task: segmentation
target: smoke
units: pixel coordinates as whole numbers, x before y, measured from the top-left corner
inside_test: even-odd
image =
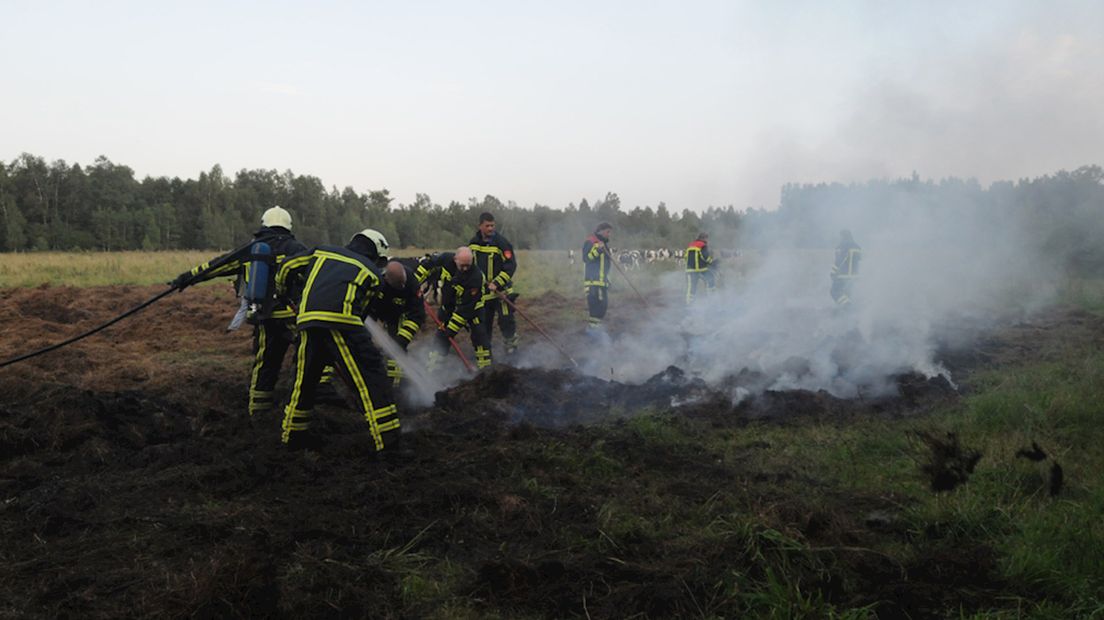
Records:
[[[787,207],[763,217],[749,217],[739,242],[747,275],[736,278],[736,265],[721,263],[717,270],[722,286],[689,308],[685,304],[686,280],[681,268],[660,278],[665,307],[643,307],[615,272],[611,304],[631,304],[650,317],[635,332],[612,341],[606,358],[589,360],[587,372],[608,379],[612,367],[619,380],[638,383],[674,363],[720,388],[729,388],[734,375],[755,376],[758,390],[823,390],[843,398],[886,395],[896,392],[895,375],[911,373],[952,378],[936,357],[941,345],[956,337],[944,328],[966,321],[975,328],[1029,313],[1053,298],[1056,269],[1033,241],[1026,212],[1000,208],[974,183],[937,185],[912,180],[895,183],[874,182],[860,187],[824,186],[791,189]],[[849,229],[864,252],[850,307],[838,308],[829,294],[833,250],[841,229]],[[732,241],[713,233],[711,245],[731,248]]]
[[[412,405],[427,406],[433,403],[435,393],[443,389],[444,385],[428,372],[424,364],[405,352],[392,338],[383,327],[374,320],[369,319],[364,322],[375,343],[389,358],[394,359],[403,371],[403,378],[404,388]]]

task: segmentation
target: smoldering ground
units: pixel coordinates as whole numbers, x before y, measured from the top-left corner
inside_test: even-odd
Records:
[[[794,189],[781,210],[768,215],[750,214],[742,231],[711,231],[713,247],[743,247],[739,263],[719,259],[716,268],[721,285],[711,295],[700,290],[694,304],[685,305],[687,282],[681,264],[675,264],[641,300],[623,274],[612,271],[611,304],[632,306],[632,325],[611,338],[596,334],[582,356],[584,372],[600,378],[640,384],[672,365],[718,389],[729,389],[736,401],[758,390],[823,390],[837,398],[879,397],[898,393],[898,377],[914,373],[926,378],[942,377],[953,384],[956,379],[940,358],[949,349],[969,347],[971,335],[1030,315],[1053,299],[1062,258],[1044,251],[1033,233],[1030,212],[1010,208],[974,182],[925,183],[915,179],[898,182],[872,182],[864,186],[822,186]],[[850,307],[837,307],[829,294],[833,250],[842,229],[850,230],[864,252]],[[520,359],[522,365],[561,366],[564,359],[544,349]],[[733,386],[730,379],[745,370],[762,378],[752,386]]]

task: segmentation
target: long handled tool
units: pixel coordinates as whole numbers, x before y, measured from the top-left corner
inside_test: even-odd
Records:
[[[496,291],[496,296],[507,304],[511,308],[521,316],[558,350],[562,354],[577,368],[579,368],[579,364],[558,344],[538,325],[527,315],[523,312],[511,301],[507,295]]]
[[[450,343],[469,372],[476,372],[475,368],[462,352],[459,346],[451,336],[447,336]],[[445,331],[445,327],[436,314],[425,299],[423,301],[427,314],[431,316],[440,330]]]
[[[648,303],[644,296],[640,293],[630,279],[625,271],[618,262],[612,255],[607,246],[602,249],[606,255],[625,280],[640,299],[642,303],[645,307],[648,307]]]

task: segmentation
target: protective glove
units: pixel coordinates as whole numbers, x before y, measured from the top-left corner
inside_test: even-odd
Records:
[[[179,275],[173,280],[168,283],[168,285],[176,289],[182,290],[191,284],[191,281],[193,277],[190,270]]]

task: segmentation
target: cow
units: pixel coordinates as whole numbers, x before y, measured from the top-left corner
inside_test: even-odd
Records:
[[[618,262],[624,269],[629,270],[637,268],[640,264],[641,260],[641,255],[640,251],[634,250],[629,251],[622,251],[618,252],[617,257]]]

